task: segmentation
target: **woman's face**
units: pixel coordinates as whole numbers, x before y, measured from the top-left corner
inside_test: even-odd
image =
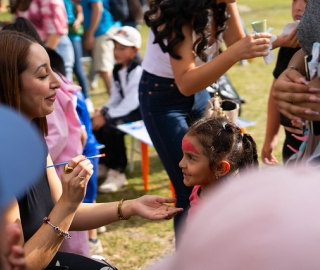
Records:
[[[56,98],[56,88],[60,88],[60,83],[51,69],[49,58],[47,53],[43,47],[36,43],[33,43],[29,50],[29,54],[27,58],[28,62],[28,67],[20,76],[20,80],[21,90],[20,94],[21,100],[21,110],[25,115],[31,119],[44,117],[52,112],[54,108],[54,102]]]

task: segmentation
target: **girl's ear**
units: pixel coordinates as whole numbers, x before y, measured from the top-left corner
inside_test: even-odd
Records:
[[[230,166],[229,162],[225,161],[221,161],[219,165],[218,164],[218,169],[217,169],[219,177],[226,175],[230,170]]]

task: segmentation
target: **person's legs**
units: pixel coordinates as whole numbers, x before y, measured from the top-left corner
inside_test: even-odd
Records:
[[[81,60],[82,56],[82,41],[80,40],[72,40],[72,44],[74,49],[75,60],[73,70],[75,74],[80,86],[82,87],[82,91],[85,98],[85,99],[90,98],[89,90],[87,80],[86,74],[85,74]]]
[[[66,72],[66,76],[68,80],[72,82],[73,80],[72,76],[73,74],[73,68],[75,59],[73,46],[68,36],[69,35],[64,35],[62,36],[61,37],[59,43],[56,49],[57,53],[62,57],[65,65]]]
[[[127,164],[126,150],[124,138],[124,133],[115,127],[108,124],[106,124],[99,130],[93,132],[98,142],[105,145],[103,151],[106,155],[103,160],[106,166],[111,169],[116,170],[122,173],[124,172]]]
[[[93,52],[93,58],[94,70],[99,73],[104,83],[106,88],[106,92],[109,93],[111,85],[111,80],[112,72],[114,64],[114,57],[113,52],[114,44],[112,40],[108,40],[109,37],[110,39],[111,32],[110,34],[111,30],[105,34],[96,38],[95,37],[95,42]]]
[[[205,105],[206,99],[203,106],[198,106],[198,100],[195,104],[194,96],[186,97],[181,94],[174,83],[174,79],[167,79],[158,77],[144,72],[140,83],[139,92],[141,114],[151,139],[175,189],[177,200],[176,206],[184,208],[184,212],[175,216],[174,221],[176,239],[179,239],[179,228],[184,224],[189,206],[189,197],[193,187],[186,187],[183,182],[183,177],[182,172],[178,165],[182,157],[181,142],[188,128],[188,123],[189,117],[198,117],[202,115]],[[208,97],[209,94],[205,93],[199,95]]]
[[[105,156],[102,160],[108,169],[107,176],[104,182],[99,188],[99,192],[105,193],[117,191],[120,188],[126,184],[126,180],[125,171],[127,164],[127,160],[126,147],[124,137],[125,133],[117,129],[116,126],[120,124],[134,121],[141,120],[141,117],[139,109],[136,109],[129,114],[123,117],[116,118],[111,120],[106,124],[99,130],[94,132],[95,137],[99,143],[105,145],[105,146],[102,150]]]

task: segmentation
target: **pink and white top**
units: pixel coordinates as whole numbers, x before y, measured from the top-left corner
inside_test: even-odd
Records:
[[[67,15],[65,7],[63,0],[33,0],[30,5],[28,10],[23,12],[19,11],[16,12],[16,17],[23,17],[29,20],[33,25],[36,29],[42,41],[46,41],[50,34],[58,34],[63,35],[68,34],[68,24]]]

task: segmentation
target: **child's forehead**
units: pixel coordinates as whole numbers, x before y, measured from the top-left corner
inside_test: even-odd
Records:
[[[189,151],[198,154],[200,154],[202,149],[201,144],[199,142],[197,137],[195,136],[191,136],[186,134],[183,138],[182,141],[182,150],[185,151]]]

